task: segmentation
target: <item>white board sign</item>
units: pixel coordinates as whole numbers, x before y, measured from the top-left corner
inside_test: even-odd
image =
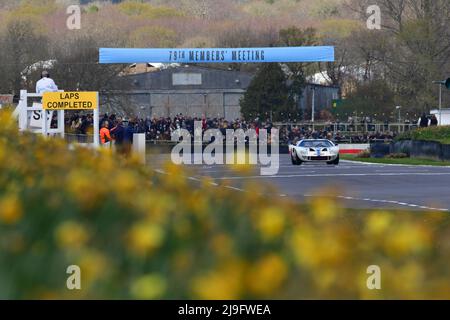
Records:
[[[202,74],[198,73],[174,73],[172,76],[172,81],[174,86],[191,85],[202,85]]]
[[[33,128],[42,128],[42,121],[41,114],[42,116],[42,111],[31,111],[29,114],[29,126]],[[54,111],[47,111],[46,114],[47,114],[47,118],[48,128],[50,128],[51,124],[51,119],[52,121]],[[33,103],[33,107],[40,108],[42,108],[42,104],[38,103]]]

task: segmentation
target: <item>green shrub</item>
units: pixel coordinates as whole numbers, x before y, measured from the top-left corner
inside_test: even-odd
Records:
[[[183,15],[181,12],[173,8],[165,6],[154,6],[150,4],[131,0],[123,2],[118,5],[119,10],[124,13],[131,16],[135,16],[149,19],[164,18],[175,17],[179,17]]]
[[[435,141],[440,142],[446,144],[450,144],[450,126],[432,126],[434,127],[421,128],[416,130],[410,131],[403,133],[396,137],[396,141],[407,140]]]
[[[408,140],[412,140],[412,132],[414,131],[407,131],[398,135],[394,138],[394,141],[401,141]]]
[[[93,5],[91,6],[87,9],[88,14],[89,13],[95,13],[99,12],[99,7],[95,5]]]

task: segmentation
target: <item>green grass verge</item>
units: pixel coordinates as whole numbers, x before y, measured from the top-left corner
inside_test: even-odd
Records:
[[[356,155],[340,155],[341,159],[345,160],[349,160],[362,162],[369,163],[392,164],[418,165],[422,165],[445,166],[450,166],[450,161],[442,161],[429,159],[413,158],[402,158],[398,159],[384,158],[357,158]]]

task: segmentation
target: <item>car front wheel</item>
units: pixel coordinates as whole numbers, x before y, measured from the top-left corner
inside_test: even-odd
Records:
[[[332,161],[328,162],[327,163],[327,164],[332,165],[338,165],[339,163],[339,154],[336,159]]]
[[[302,164],[302,162],[297,155],[295,151],[293,151],[291,156],[291,160],[293,165],[297,165],[297,166]]]

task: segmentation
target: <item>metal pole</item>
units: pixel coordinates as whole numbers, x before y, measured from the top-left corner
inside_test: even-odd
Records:
[[[442,86],[445,85],[445,81],[433,81],[434,84],[438,84],[439,86],[439,121],[438,125],[441,125],[442,116]]]
[[[43,108],[42,109],[41,113],[42,129],[42,133],[44,137],[47,137],[48,135],[47,125],[48,121],[47,116],[48,118],[47,110],[46,110]],[[53,115],[53,113],[51,113],[51,118]],[[43,107],[43,104],[42,106]]]
[[[313,85],[312,90],[312,119],[311,117],[312,121],[312,129],[314,132],[315,128],[314,124],[315,120],[315,88]]]
[[[443,84],[439,85],[439,125],[443,124],[442,123],[441,121],[442,117],[442,85]]]
[[[93,118],[94,126],[94,145],[97,149],[100,145],[100,141],[99,130],[100,132],[99,123],[99,95],[97,92],[97,105],[95,109],[94,110],[94,120]]]
[[[138,134],[134,134],[133,137],[133,142],[132,146],[134,153],[138,155],[143,165],[146,161],[146,137],[145,133],[140,133]]]
[[[13,115],[17,114],[19,121],[19,128],[22,132],[23,131],[27,129],[27,120],[28,122],[27,116],[28,118],[27,105],[28,100],[27,97],[27,91],[25,90],[21,90],[20,93],[20,99],[19,104],[15,111]]]
[[[223,118],[227,119],[225,104],[225,92],[223,92],[222,97],[223,114]]]
[[[57,111],[58,121],[58,130],[61,138],[64,139],[65,135],[65,114],[64,110],[59,110],[61,111]]]

